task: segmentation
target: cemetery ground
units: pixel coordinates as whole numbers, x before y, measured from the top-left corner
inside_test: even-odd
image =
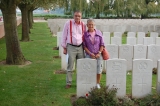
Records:
[[[69,89],[65,89],[65,87],[66,75],[60,71],[61,67],[61,59],[57,58],[59,54],[58,55],[58,50],[52,49],[56,47],[57,42],[56,40],[57,38],[52,36],[52,35],[48,27],[46,22],[40,22],[38,23],[34,23],[33,29],[31,29],[31,33],[30,35],[31,41],[29,42],[20,42],[20,45],[25,58],[29,61],[29,64],[23,65],[7,65],[3,62],[1,62],[5,60],[6,56],[5,40],[4,38],[0,39],[0,79],[1,77],[0,84],[0,106],[70,106],[72,105],[72,101],[75,99],[74,95],[76,95],[76,71],[74,71],[73,78],[73,83],[71,88]],[[131,73],[127,75],[127,90],[126,92],[129,97],[131,94],[131,82],[132,78]],[[152,86],[153,94],[157,93],[156,92],[156,76],[157,75],[153,74],[152,81]],[[106,80],[106,74],[103,74],[102,77],[101,84],[105,86]],[[21,26],[22,25],[18,26],[18,30],[19,40],[21,37]],[[125,43],[125,39],[124,37],[123,43]]]

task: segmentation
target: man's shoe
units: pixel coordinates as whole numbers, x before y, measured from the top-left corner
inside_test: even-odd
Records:
[[[72,86],[70,85],[66,85],[65,88],[68,89]]]

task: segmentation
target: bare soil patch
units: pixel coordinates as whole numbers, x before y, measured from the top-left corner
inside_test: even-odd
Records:
[[[73,104],[77,99],[76,94],[72,94],[74,95],[71,95],[70,99],[72,106]]]
[[[58,70],[54,71],[54,74],[66,74],[66,71],[64,70]]]
[[[31,64],[32,62],[27,60],[27,62],[26,60],[24,65],[18,65],[19,67],[23,67]],[[8,65],[10,64],[6,64],[6,60],[2,60],[4,61],[0,61],[0,65]]]
[[[59,50],[59,47],[53,47],[53,50]]]
[[[53,56],[53,58],[62,58],[59,56]]]

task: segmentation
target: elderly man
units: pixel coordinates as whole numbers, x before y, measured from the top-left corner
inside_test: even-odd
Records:
[[[61,45],[63,48],[63,52],[64,54],[68,54],[68,61],[67,68],[66,72],[67,70],[66,81],[66,86],[65,88],[67,89],[71,87],[72,79],[73,66],[75,61],[76,60],[82,58],[84,58],[84,52],[82,44],[83,40],[83,34],[86,30],[86,28],[85,24],[81,21],[82,13],[79,11],[75,11],[74,14],[74,19],[72,20],[67,21],[64,26],[62,37],[62,40]]]

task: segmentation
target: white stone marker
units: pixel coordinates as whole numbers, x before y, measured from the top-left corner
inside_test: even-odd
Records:
[[[96,29],[101,30],[101,25],[96,25],[96,27],[95,25]]]
[[[63,51],[61,51],[61,68],[62,70],[66,70],[67,68],[68,59],[66,58],[68,58],[67,55],[63,54]]]
[[[137,40],[136,37],[127,37],[127,44],[132,45],[133,46],[137,44],[136,41]]]
[[[134,48],[133,59],[146,59],[147,57],[147,46],[145,45],[140,44],[138,45],[134,45],[133,50]]]
[[[144,41],[143,44],[145,45],[149,45],[154,44],[153,39],[152,37],[144,37],[143,40]]]
[[[58,44],[62,43],[58,41],[61,41],[59,40],[62,35],[62,32],[57,32],[57,47],[61,46]]]
[[[138,28],[137,32],[143,32],[143,26],[139,25]]]
[[[160,45],[160,37],[156,37],[156,45]]]
[[[121,45],[122,43],[122,38],[120,37],[111,37],[111,44]]]
[[[149,59],[153,60],[153,67],[156,68],[157,68],[157,62],[160,58],[160,45],[148,45],[148,50],[147,59]]]
[[[137,32],[137,26],[131,26],[131,31],[129,32]]]
[[[143,38],[145,37],[145,33],[143,32],[137,32],[137,44],[143,44]]]
[[[127,61],[127,71],[133,70],[132,69],[132,65],[133,51],[133,46],[125,44],[121,45],[119,47],[119,58],[122,59],[126,59]]]
[[[59,56],[61,56],[61,52],[63,52],[63,47],[61,45],[61,38],[63,37],[59,36],[59,47],[58,45],[59,49]]]
[[[115,37],[121,37],[122,39],[122,32],[114,32],[113,35]]]
[[[105,25],[102,25],[101,27],[101,31],[105,32],[109,32],[109,26]]]
[[[147,35],[148,31],[148,26],[143,26],[143,33],[144,31]]]
[[[109,54],[110,59],[112,59],[117,58],[118,60],[118,45],[112,44],[108,44],[105,46]]]
[[[160,25],[156,25],[155,28],[155,32],[158,32],[160,35]]]
[[[153,67],[152,62],[153,64],[152,60],[148,59],[134,59],[133,62],[132,80],[132,98],[141,98],[147,96],[149,94],[151,94],[152,90],[152,69]]]
[[[105,44],[110,44],[110,32],[103,32],[104,44],[107,45]]]
[[[115,30],[113,31],[118,32],[122,32],[122,26],[118,25],[116,27],[115,25]]]
[[[77,62],[77,97],[81,97],[81,96],[83,97],[90,91],[92,90],[90,89],[96,86],[96,82],[97,68],[97,61],[95,59],[85,58],[83,59],[78,59]]]
[[[107,65],[106,78],[106,85],[109,86],[110,89],[114,88],[118,88],[117,93],[117,97],[124,97],[126,94],[126,77],[127,61],[124,59],[109,59],[108,61],[107,59],[106,67]]]
[[[160,94],[160,60],[158,60],[157,73],[157,78],[156,89],[158,94]]]
[[[153,43],[156,44],[156,37],[158,37],[158,33],[156,32],[150,32],[150,37],[154,38],[153,39]]]
[[[151,32],[155,31],[155,29],[154,25],[150,25],[149,28],[150,33]]]
[[[136,32],[128,32],[127,35],[127,37],[136,37]]]

